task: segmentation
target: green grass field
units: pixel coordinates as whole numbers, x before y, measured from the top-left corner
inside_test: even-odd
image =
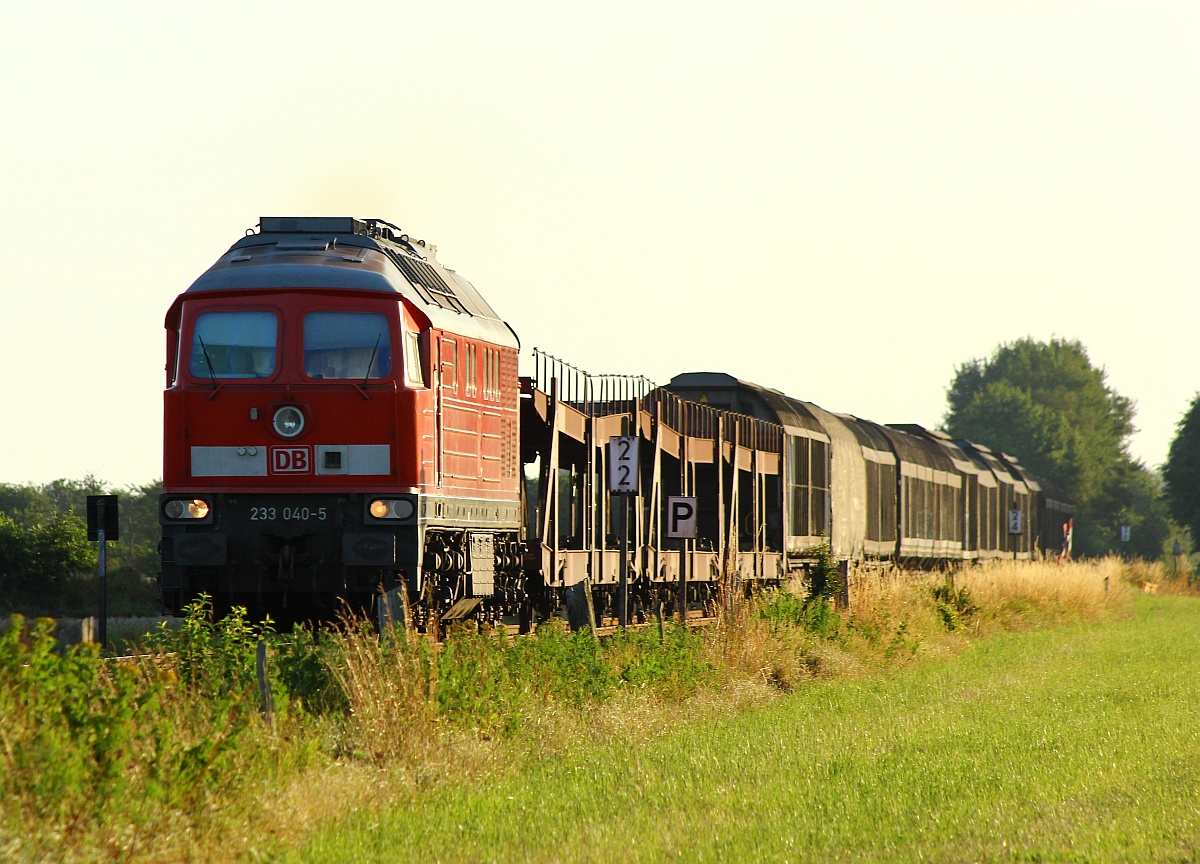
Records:
[[[786,697],[747,711],[677,716],[678,730],[597,742],[591,734],[541,750],[534,744],[504,746],[519,755],[489,771],[470,770],[461,782],[435,779],[378,807],[366,799],[353,814],[316,833],[290,860],[319,862],[584,861],[1195,861],[1200,840],[1200,599],[1140,597],[1131,620],[1036,630],[983,639],[952,659],[925,660],[908,669],[804,686]]]

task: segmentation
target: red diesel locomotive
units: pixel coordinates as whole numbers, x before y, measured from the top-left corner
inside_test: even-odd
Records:
[[[326,615],[343,599],[364,607],[381,589],[419,599],[416,615],[439,609],[451,616],[512,614],[521,604],[518,339],[468,281],[436,262],[434,247],[381,220],[265,217],[173,302],[167,315],[167,386],[164,397],[164,493],[160,502],[164,604],[173,612],[204,591],[222,608],[237,604],[284,619]]]

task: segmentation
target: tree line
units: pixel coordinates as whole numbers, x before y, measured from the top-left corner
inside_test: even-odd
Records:
[[[1116,553],[1153,560],[1172,553],[1177,542],[1182,552],[1190,553],[1192,538],[1200,536],[1200,410],[1196,399],[1179,427],[1165,467],[1157,471],[1131,456],[1128,443],[1134,428],[1135,403],[1108,386],[1104,369],[1093,366],[1084,346],[1076,340],[1058,339],[1041,342],[1028,338],[999,346],[989,358],[971,360],[958,367],[948,391],[948,409],[943,423],[948,434],[1017,456],[1022,466],[1062,488],[1076,507],[1075,553],[1092,556]],[[1121,526],[1128,526],[1128,540],[1121,540]]]
[[[26,615],[81,616],[95,614],[98,602],[96,573],[97,561],[96,544],[87,540],[86,500],[89,495],[119,494],[119,540],[109,544],[107,560],[109,613],[115,615],[157,615],[161,607],[157,583],[159,526],[157,511],[161,482],[115,489],[89,475],[80,481],[61,479],[42,485],[0,484],[0,614],[19,612]]]

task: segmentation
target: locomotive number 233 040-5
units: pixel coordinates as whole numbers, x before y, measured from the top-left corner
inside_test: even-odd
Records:
[[[325,521],[327,517],[327,507],[289,506],[278,507],[272,506],[255,506],[250,508],[250,521]]]

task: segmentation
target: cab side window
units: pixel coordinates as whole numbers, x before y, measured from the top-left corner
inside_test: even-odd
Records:
[[[410,387],[426,387],[420,348],[420,334],[414,331],[405,329],[403,341],[405,381]]]

